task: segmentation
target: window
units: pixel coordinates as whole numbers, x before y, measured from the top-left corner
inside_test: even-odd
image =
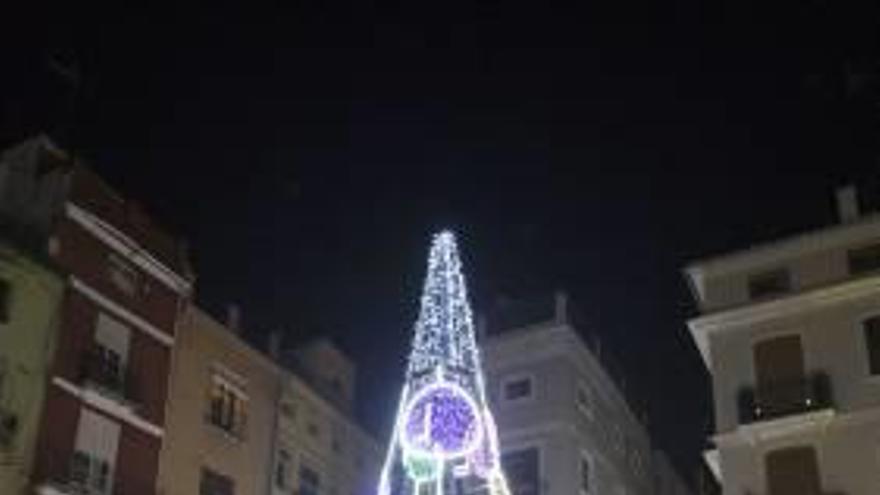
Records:
[[[880,374],[880,316],[875,316],[864,320],[863,325],[868,356],[869,366],[869,370],[872,375],[876,375]]]
[[[852,250],[848,252],[848,265],[850,274],[857,275],[877,271],[880,267],[880,243]]]
[[[294,403],[290,401],[283,401],[280,406],[280,413],[286,420],[291,421],[295,420],[296,412]]]
[[[752,299],[758,299],[787,292],[791,289],[790,273],[786,268],[782,268],[749,276],[748,284],[749,297]]]
[[[80,488],[87,493],[96,494],[108,494],[112,492],[113,479],[112,474],[115,461],[120,431],[120,424],[83,408],[80,415],[76,436],[73,455],[71,457],[69,467],[69,480],[71,484]]]
[[[108,277],[115,287],[128,296],[133,296],[137,294],[141,285],[140,275],[138,271],[127,262],[115,254],[111,254],[108,258]]]
[[[11,310],[11,300],[12,290],[9,281],[0,278],[0,323],[8,323],[10,318]]]
[[[230,477],[222,475],[207,468],[202,468],[199,490],[199,495],[234,495],[234,482]]]
[[[826,493],[822,490],[816,451],[810,446],[794,446],[772,451],[767,454],[764,461],[767,483],[767,493],[774,494],[813,494]]]
[[[77,450],[72,456],[70,466],[70,480],[71,484],[89,494],[108,494],[110,485],[110,466],[108,462]]]
[[[529,377],[525,377],[506,381],[503,386],[503,396],[505,400],[510,401],[525,399],[532,395],[532,379]]]
[[[525,449],[509,452],[502,455],[502,465],[510,486],[512,495],[540,495],[540,483],[539,450],[535,447],[530,447]]]
[[[220,428],[229,433],[239,437],[243,436],[246,424],[246,396],[240,389],[219,376],[215,375],[211,391],[209,415],[208,419],[211,424]]]
[[[299,495],[319,495],[320,485],[320,476],[316,471],[307,466],[302,466],[299,475],[300,486]]]
[[[278,458],[276,463],[275,476],[275,483],[277,487],[283,490],[287,490],[291,487],[290,484],[289,475],[291,467],[291,457],[288,451],[284,449],[280,449],[278,452]]]
[[[307,431],[310,436],[314,438],[318,438],[320,434],[320,430],[318,425],[313,420],[309,420],[308,424],[307,425]]]
[[[94,346],[91,353],[87,358],[86,367],[86,378],[104,388],[125,396],[124,381],[127,356],[129,352],[130,330],[123,324],[103,313],[99,313],[96,325]]]
[[[580,461],[580,493],[583,495],[589,494],[591,485],[591,466],[589,456],[588,458],[586,454],[582,454]]]

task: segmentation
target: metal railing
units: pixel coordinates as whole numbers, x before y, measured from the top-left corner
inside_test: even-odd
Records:
[[[94,386],[100,391],[113,398],[129,404],[136,404],[138,400],[136,381],[132,370],[124,368],[114,369],[106,359],[97,351],[91,350],[85,352],[81,358],[79,369],[79,380],[81,384]]]
[[[826,373],[818,372],[801,378],[790,380],[781,380],[775,383],[744,387],[740,389],[737,400],[740,424],[747,424],[834,407],[830,379]]]

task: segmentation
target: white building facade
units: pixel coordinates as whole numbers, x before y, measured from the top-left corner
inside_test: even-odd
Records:
[[[295,352],[296,372],[285,372],[281,382],[276,429],[273,440],[274,469],[272,474],[271,495],[372,495],[377,485],[382,456],[379,444],[352,418],[356,372],[354,364],[327,339],[319,339]]]
[[[531,311],[531,321],[500,322],[501,327],[513,323],[513,328],[491,328],[481,344],[487,376],[487,392],[497,418],[504,468],[513,495],[646,495],[655,494],[684,495],[689,492],[667,463],[659,468],[667,471],[655,473],[654,453],[647,433],[602,365],[574,327],[569,315],[566,297],[560,294],[545,304],[543,310]],[[661,491],[660,480],[667,486],[679,486],[682,491]]]
[[[880,216],[858,217],[852,189],[838,194],[844,223],[766,245],[693,263],[685,269],[702,314],[687,323],[712,377],[716,431],[713,440],[715,448],[705,453],[727,495],[872,495],[880,493]]]

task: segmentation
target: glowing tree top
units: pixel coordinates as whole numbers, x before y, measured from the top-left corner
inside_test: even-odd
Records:
[[[471,312],[455,238],[451,232],[442,232],[434,237],[429,257],[428,269],[407,370],[392,437],[381,476],[378,495],[441,495],[446,491],[461,491],[463,486],[468,485],[468,493],[486,491],[491,495],[507,495],[506,483],[500,467],[495,424],[487,403]],[[453,483],[455,478],[463,478],[468,483]]]

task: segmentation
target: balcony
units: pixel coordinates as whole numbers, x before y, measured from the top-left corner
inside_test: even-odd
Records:
[[[91,388],[104,395],[122,404],[130,407],[137,404],[136,382],[132,372],[121,367],[118,362],[114,363],[99,352],[94,350],[85,352],[80,361],[79,381],[84,387]]]
[[[758,388],[751,386],[742,388],[738,395],[738,403],[739,423],[744,425],[762,421],[766,421],[789,416],[808,413],[833,408],[833,403],[831,383],[827,374],[819,372],[794,380],[782,380],[771,385],[762,385]]]
[[[81,453],[74,453],[70,455],[60,455],[53,453],[40,458],[40,470],[44,473],[41,477],[42,481],[36,482],[36,494],[41,495],[157,495],[155,480],[147,474],[131,468],[125,472],[120,472],[113,466]]]

